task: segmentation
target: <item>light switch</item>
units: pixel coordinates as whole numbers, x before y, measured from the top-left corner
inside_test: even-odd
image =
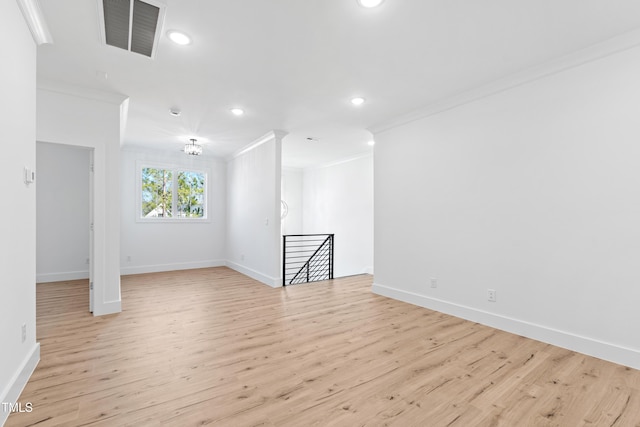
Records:
[[[32,169],[25,167],[24,168],[24,180],[25,184],[29,184],[34,182],[35,180],[35,171],[32,170]]]

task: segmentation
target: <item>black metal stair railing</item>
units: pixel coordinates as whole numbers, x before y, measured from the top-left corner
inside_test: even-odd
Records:
[[[284,286],[294,284],[304,283],[323,280],[333,279],[334,253],[334,234],[308,234],[304,235],[283,235],[283,270],[282,274]]]

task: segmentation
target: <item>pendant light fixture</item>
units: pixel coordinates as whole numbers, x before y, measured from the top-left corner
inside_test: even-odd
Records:
[[[196,143],[198,141],[195,139],[191,138],[189,143],[187,143],[184,147],[184,153],[188,155],[192,155],[196,156],[202,154],[202,146]]]

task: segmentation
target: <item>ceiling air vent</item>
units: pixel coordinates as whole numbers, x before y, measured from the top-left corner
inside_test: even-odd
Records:
[[[140,0],[99,0],[100,21],[103,39],[106,44],[150,57],[154,57],[157,44],[161,30],[161,25],[164,14],[164,6],[151,1],[144,2]]]

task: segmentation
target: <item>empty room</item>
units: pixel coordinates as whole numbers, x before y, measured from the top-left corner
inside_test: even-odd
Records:
[[[636,265],[640,249],[640,125],[640,2],[629,0],[505,1],[359,0],[1,0],[0,7],[2,108],[0,172],[5,192],[0,217],[0,426],[42,426],[640,426],[640,273]]]

